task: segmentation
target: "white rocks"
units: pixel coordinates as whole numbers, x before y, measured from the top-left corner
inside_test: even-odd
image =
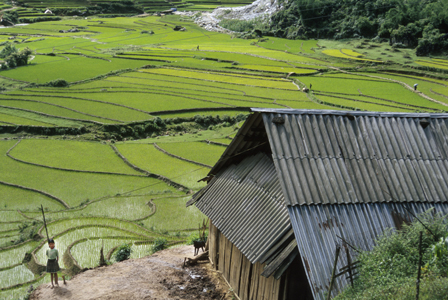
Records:
[[[195,23],[209,31],[215,31],[220,32],[229,33],[232,32],[218,25],[222,19],[228,19],[251,20],[259,18],[269,18],[274,13],[278,11],[281,7],[276,0],[256,0],[256,1],[248,5],[240,7],[220,7],[211,12],[202,12],[200,16],[195,19]],[[192,17],[199,13],[197,12],[193,12],[175,12],[173,13]]]

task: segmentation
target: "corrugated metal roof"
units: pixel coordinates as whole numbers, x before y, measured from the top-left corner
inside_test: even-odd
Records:
[[[247,157],[238,164],[231,165],[215,176],[214,183],[207,186],[207,191],[197,200],[196,205],[200,210],[212,220],[214,225],[253,263],[258,262],[262,263],[268,258],[263,256],[287,234],[292,235],[291,226],[283,195],[272,160],[265,154],[259,153],[254,156]]]
[[[302,259],[315,299],[326,299],[325,295],[329,288],[335,257],[336,245],[341,245],[343,239],[353,246],[361,250],[371,250],[378,236],[383,233],[386,229],[395,227],[394,216],[400,215],[408,220],[414,219],[408,210],[412,211],[416,215],[433,208],[437,212],[448,214],[448,205],[441,203],[359,203],[361,204],[316,205],[290,206],[288,209],[298,245],[298,249]],[[338,264],[338,270],[347,265],[346,251],[348,250],[352,258],[352,263],[356,258],[356,252],[349,247],[341,249]],[[346,276],[340,276],[336,280],[332,293],[334,298],[348,283]]]
[[[446,202],[448,191],[448,114],[414,114],[353,112],[278,110],[266,110],[262,114],[274,161],[287,205],[384,202],[395,201],[418,202]],[[282,118],[284,123],[273,122],[274,118]]]
[[[223,167],[234,163],[238,163],[241,159],[241,157],[247,156],[251,151],[254,153],[261,150],[263,146],[269,148],[268,141],[264,127],[263,120],[260,114],[256,113],[250,115],[245,122],[224,152],[221,157],[208,174],[217,174]]]
[[[268,113],[292,114],[297,115],[303,114],[324,115],[336,115],[345,116],[349,115],[358,116],[388,117],[408,117],[412,118],[414,117],[419,118],[423,117],[438,118],[448,118],[448,114],[444,113],[416,113],[394,112],[384,112],[362,111],[354,111],[332,110],[327,110],[305,109],[284,109],[262,108],[251,108],[251,112]]]
[[[336,247],[343,239],[360,250],[369,250],[373,247],[375,239],[387,229],[397,226],[397,216],[413,219],[405,207],[417,214],[434,207],[439,212],[448,213],[447,199],[448,189],[448,114],[424,114],[298,110],[252,109],[253,112],[210,173],[222,175],[204,195],[210,203],[201,209],[215,222],[219,221],[222,227],[218,227],[246,256],[250,255],[252,263],[265,254],[279,252],[278,248],[271,251],[256,242],[260,237],[268,242],[271,237],[281,239],[276,223],[270,223],[270,211],[261,209],[265,204],[250,199],[274,199],[279,206],[283,200],[287,206],[299,250],[315,299],[324,299],[324,294],[328,291]],[[261,163],[257,168],[245,157],[263,149],[267,154],[271,149],[275,172],[271,162],[265,166]],[[264,174],[262,186],[272,185],[268,194],[259,195],[259,185],[246,178],[254,171],[260,179]],[[346,252],[355,257],[356,253],[347,246],[342,251],[338,264],[339,269],[347,264]],[[338,294],[348,282],[344,277],[338,277],[332,295]],[[265,271],[271,273],[277,261],[271,256],[271,268]],[[256,236],[267,228],[270,232]],[[263,148],[269,138],[269,149]],[[281,251],[287,256],[289,248]],[[251,217],[247,219],[247,212],[252,212]],[[202,197],[197,206],[203,205]],[[215,195],[210,195],[212,188]]]

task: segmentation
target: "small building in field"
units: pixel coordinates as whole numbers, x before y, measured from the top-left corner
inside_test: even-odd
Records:
[[[253,109],[251,114],[207,177],[208,185],[192,197],[186,206],[194,204],[210,219],[209,256],[214,267],[222,273],[238,297],[243,300],[324,299],[329,291],[334,298],[355,276],[357,250],[371,250],[378,236],[390,228],[400,229],[403,223],[411,222],[415,215],[425,212],[448,214],[448,114],[422,114],[301,110]],[[332,276],[334,270],[343,276]]]

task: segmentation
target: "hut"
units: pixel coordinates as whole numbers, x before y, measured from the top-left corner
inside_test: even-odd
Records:
[[[216,269],[221,272],[240,299],[325,299],[328,292],[334,297],[353,280],[358,250],[371,250],[377,237],[389,228],[401,229],[403,222],[411,222],[415,216],[429,210],[433,213],[448,214],[448,203],[446,197],[448,193],[448,114],[392,113],[316,110],[252,109],[252,113],[206,178],[208,185],[193,196],[186,206],[194,204],[210,219],[209,246],[210,260]]]

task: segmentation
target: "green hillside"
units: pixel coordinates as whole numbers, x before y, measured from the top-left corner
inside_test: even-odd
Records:
[[[398,49],[405,48],[415,49],[417,55],[423,56],[430,54],[446,54],[448,50],[448,2],[444,0],[427,0],[423,1],[413,0],[380,0],[376,1],[364,0],[345,0],[339,1],[317,0],[295,0],[291,1],[279,1],[282,6],[272,17],[268,25],[264,23],[255,24],[251,21],[224,21],[220,24],[227,28],[238,25],[240,31],[258,29],[265,35],[281,37],[292,39],[325,38],[339,40],[349,38],[368,38],[378,42],[383,41],[389,42],[391,46]]]

